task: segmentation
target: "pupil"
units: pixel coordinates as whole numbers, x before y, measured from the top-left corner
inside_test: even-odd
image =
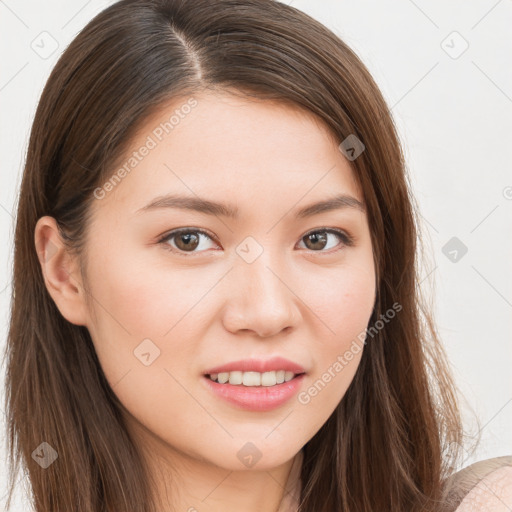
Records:
[[[183,234],[178,237],[177,242],[181,242],[177,244],[180,249],[193,249],[197,247],[198,243],[198,237],[192,234],[188,233],[187,234]],[[180,245],[185,239],[184,245],[183,247],[179,247]]]
[[[319,234],[315,233],[307,236],[308,239],[313,241],[313,244],[318,243],[320,243],[320,246],[312,247],[314,248],[321,249],[324,247],[327,240],[327,236],[324,234]]]

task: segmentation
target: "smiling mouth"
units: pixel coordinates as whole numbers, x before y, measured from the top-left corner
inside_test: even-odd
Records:
[[[262,373],[249,371],[246,372],[238,371],[225,372],[206,374],[205,377],[214,382],[221,384],[228,384],[236,386],[255,387],[273,387],[288,382],[305,373],[296,373],[289,371],[279,370],[277,371],[271,371]]]

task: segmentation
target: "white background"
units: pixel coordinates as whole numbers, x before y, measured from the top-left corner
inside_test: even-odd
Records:
[[[512,176],[511,169],[512,115],[512,79],[511,52],[512,0],[439,1],[385,0],[381,2],[328,0],[286,0],[331,28],[361,57],[382,90],[398,126],[423,220],[427,255],[421,282],[427,293],[433,288],[437,323],[459,387],[465,399],[462,404],[466,426],[472,436],[481,430],[482,440],[475,453],[467,457],[465,465],[485,458],[512,454],[511,334],[512,330]],[[4,350],[9,313],[15,205],[31,123],[42,88],[59,55],[83,26],[112,1],[28,1],[0,0],[1,67],[0,78],[1,132],[0,217],[3,239],[0,249],[0,310],[3,317],[0,350]],[[3,510],[6,485],[5,427],[2,421],[0,439],[0,506]],[[469,249],[454,263],[443,252],[444,245],[455,236]],[[32,49],[46,36],[46,49],[52,46],[47,31],[59,47],[46,59]],[[20,496],[12,511],[24,510]]]

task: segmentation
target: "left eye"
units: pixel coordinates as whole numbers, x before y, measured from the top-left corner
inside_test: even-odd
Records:
[[[185,253],[203,252],[194,250],[201,246],[201,238],[212,240],[211,236],[203,230],[187,228],[173,231],[159,240],[166,248],[181,255]],[[353,246],[353,238],[345,232],[334,229],[319,229],[308,233],[300,239],[311,246],[305,246],[315,252],[328,252],[323,249],[330,249],[336,246],[336,243],[329,245],[329,235],[333,235],[342,241],[340,249],[345,246]],[[166,243],[172,241],[172,244]]]
[[[309,233],[302,237],[301,241],[305,241],[312,244],[313,248],[320,249],[330,249],[336,246],[336,244],[328,247],[328,235],[333,235],[342,241],[342,246],[350,246],[354,243],[351,237],[345,233],[341,231],[332,229],[323,229],[321,230],[316,230]],[[305,248],[311,248],[310,246]],[[318,250],[313,252],[319,252]]]

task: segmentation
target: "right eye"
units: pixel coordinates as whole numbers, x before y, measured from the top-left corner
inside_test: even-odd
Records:
[[[212,238],[205,230],[186,228],[180,228],[182,229],[175,230],[165,235],[157,242],[162,244],[167,249],[180,255],[184,255],[187,253],[192,253],[204,252],[194,250],[201,245],[201,238],[212,240]],[[167,243],[173,240],[173,243]]]

